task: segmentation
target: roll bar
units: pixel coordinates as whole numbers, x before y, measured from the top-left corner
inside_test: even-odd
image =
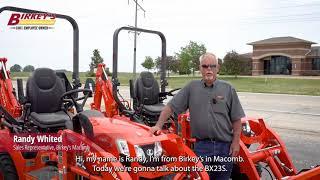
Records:
[[[163,33],[162,33],[158,31],[144,29],[140,28],[130,27],[125,26],[127,27],[121,27],[115,30],[113,37],[113,71],[112,75],[113,87],[113,95],[117,103],[120,104],[120,109],[121,111],[125,110],[125,108],[120,101],[117,94],[117,88],[120,84],[117,76],[118,70],[118,36],[120,32],[120,31],[124,30],[133,31],[143,32],[145,33],[156,34],[160,36],[162,45],[161,54],[161,69],[160,67],[161,74],[160,78],[161,92],[165,92],[165,87],[167,86],[166,75],[166,39]]]
[[[44,13],[55,14],[56,18],[64,19],[71,23],[71,24],[73,28],[73,72],[72,76],[73,82],[73,88],[75,89],[81,86],[79,76],[79,30],[77,22],[71,17],[66,15],[46,12],[35,10],[28,9],[16,7],[8,6],[0,8],[0,13],[2,13],[4,11],[9,11],[25,13]]]

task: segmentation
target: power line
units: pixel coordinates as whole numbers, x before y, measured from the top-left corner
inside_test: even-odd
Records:
[[[262,20],[265,19],[269,20],[271,18],[276,18],[276,19],[280,18],[284,18],[299,17],[297,18],[301,17],[312,16],[316,15],[319,16],[320,14],[320,13],[305,13],[301,14],[295,14],[283,15],[267,16],[250,17],[244,18],[240,18],[237,20],[247,20],[258,19]]]
[[[268,20],[264,19],[266,20],[253,19],[252,21],[248,20],[250,21],[238,21],[237,23],[243,24],[241,23],[247,23],[252,24],[250,23],[259,24],[266,24],[281,23],[298,22],[312,21],[319,20],[320,20],[320,15],[317,15],[319,16],[300,18],[291,18],[275,19],[270,19]]]
[[[285,6],[271,7],[263,8],[263,10],[271,10],[286,9],[294,8],[309,7],[320,6],[320,3],[310,3],[308,4],[301,4],[297,5]]]
[[[313,18],[300,20],[294,19],[289,20],[285,21],[269,21],[267,22],[263,21],[255,22],[237,22],[238,25],[237,30],[240,31],[240,30],[243,31],[243,30],[247,31],[247,29],[249,29],[251,30],[255,28],[255,26],[263,26],[267,28],[269,28],[272,26],[268,26],[266,25],[272,24],[289,25],[289,24],[298,23],[314,23],[319,22],[320,18],[320,17],[316,18]]]
[[[255,11],[258,9],[247,9],[247,12],[251,13],[249,14],[254,14],[258,13],[261,14],[265,14],[273,12],[273,13],[278,12],[280,11],[285,12],[289,10],[293,10],[294,8],[294,11],[302,10],[303,8],[303,11],[309,11],[313,9],[319,12],[318,8],[319,10],[320,3],[313,3],[309,4],[305,4],[295,5],[287,6],[269,7],[265,7],[259,8],[258,7],[259,11]]]

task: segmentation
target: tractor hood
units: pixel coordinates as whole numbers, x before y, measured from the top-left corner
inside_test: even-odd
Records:
[[[94,136],[95,138],[99,138],[103,137],[108,139],[108,141],[113,141],[117,139],[129,139],[133,141],[135,140],[133,139],[140,139],[144,137],[150,137],[155,136],[148,132],[150,128],[150,127],[140,124],[131,121],[125,118],[119,116],[119,117],[114,118],[98,117],[94,117],[90,118],[90,120],[94,128]]]
[[[125,154],[125,152],[120,152],[119,148],[127,148],[127,153],[129,153],[130,145],[133,149],[133,146],[146,147],[153,150],[156,143],[162,143],[158,136],[152,135],[149,131],[150,127],[130,121],[127,117],[116,116],[115,118],[97,117],[93,117],[89,118],[93,126],[94,138],[93,142],[99,146],[106,151],[111,153],[117,157],[121,154]]]

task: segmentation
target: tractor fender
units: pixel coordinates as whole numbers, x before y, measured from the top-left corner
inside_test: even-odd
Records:
[[[13,138],[9,135],[9,132],[4,131],[0,131],[0,153],[7,153],[11,158],[14,164],[18,174],[19,178],[21,179],[23,178],[24,170],[24,169],[26,162],[22,155],[20,151],[14,151],[13,148],[16,145],[13,143],[14,142],[9,140]]]

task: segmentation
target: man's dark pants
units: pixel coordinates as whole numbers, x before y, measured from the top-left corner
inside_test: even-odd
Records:
[[[214,162],[214,158],[217,157],[221,158],[226,157],[230,157],[229,152],[230,147],[231,143],[227,142],[216,141],[208,140],[197,140],[196,144],[195,142],[194,150],[197,155],[198,156],[203,158],[203,164],[206,168],[207,166],[207,172],[209,175],[211,180],[215,179],[220,180],[227,180],[230,178],[232,170],[233,164],[232,162]]]

